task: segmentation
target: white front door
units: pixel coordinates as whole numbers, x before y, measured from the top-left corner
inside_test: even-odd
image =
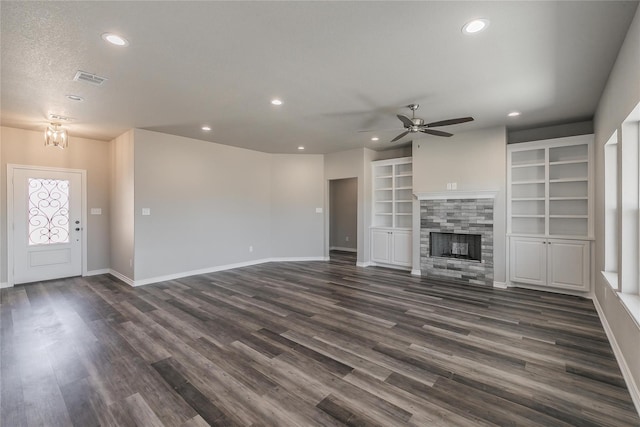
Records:
[[[82,172],[78,171],[44,170],[24,167],[13,167],[13,205],[12,209],[13,229],[13,283],[15,284],[82,275],[82,233],[84,225],[82,223]]]

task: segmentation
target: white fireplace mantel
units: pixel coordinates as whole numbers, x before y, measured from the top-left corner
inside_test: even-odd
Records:
[[[453,191],[431,192],[419,192],[413,194],[419,200],[436,200],[459,199],[494,199],[499,191],[496,190],[475,190],[471,191]]]

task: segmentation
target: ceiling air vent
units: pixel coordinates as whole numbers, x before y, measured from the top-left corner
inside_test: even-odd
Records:
[[[108,79],[94,74],[82,71],[78,71],[75,76],[73,80],[88,83],[96,86],[100,86]]]

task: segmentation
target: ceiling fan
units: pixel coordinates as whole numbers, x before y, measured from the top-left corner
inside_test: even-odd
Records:
[[[410,104],[407,106],[412,112],[412,118],[402,115],[397,115],[398,119],[402,122],[406,131],[400,134],[390,141],[395,142],[410,133],[415,133],[419,132],[432,135],[444,137],[450,137],[454,134],[448,132],[432,129],[434,127],[446,126],[473,121],[473,117],[466,117],[451,119],[428,123],[425,123],[423,119],[415,117],[415,111],[419,108],[419,104]]]

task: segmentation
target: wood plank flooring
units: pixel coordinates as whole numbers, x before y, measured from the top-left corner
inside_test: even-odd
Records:
[[[416,278],[405,272],[376,268],[355,268],[352,255],[333,254],[331,262],[271,263],[132,288],[108,275],[36,283],[1,290],[1,426],[313,426],[317,425],[386,426],[640,426],[640,422],[593,305],[589,300],[521,289],[496,290]]]

